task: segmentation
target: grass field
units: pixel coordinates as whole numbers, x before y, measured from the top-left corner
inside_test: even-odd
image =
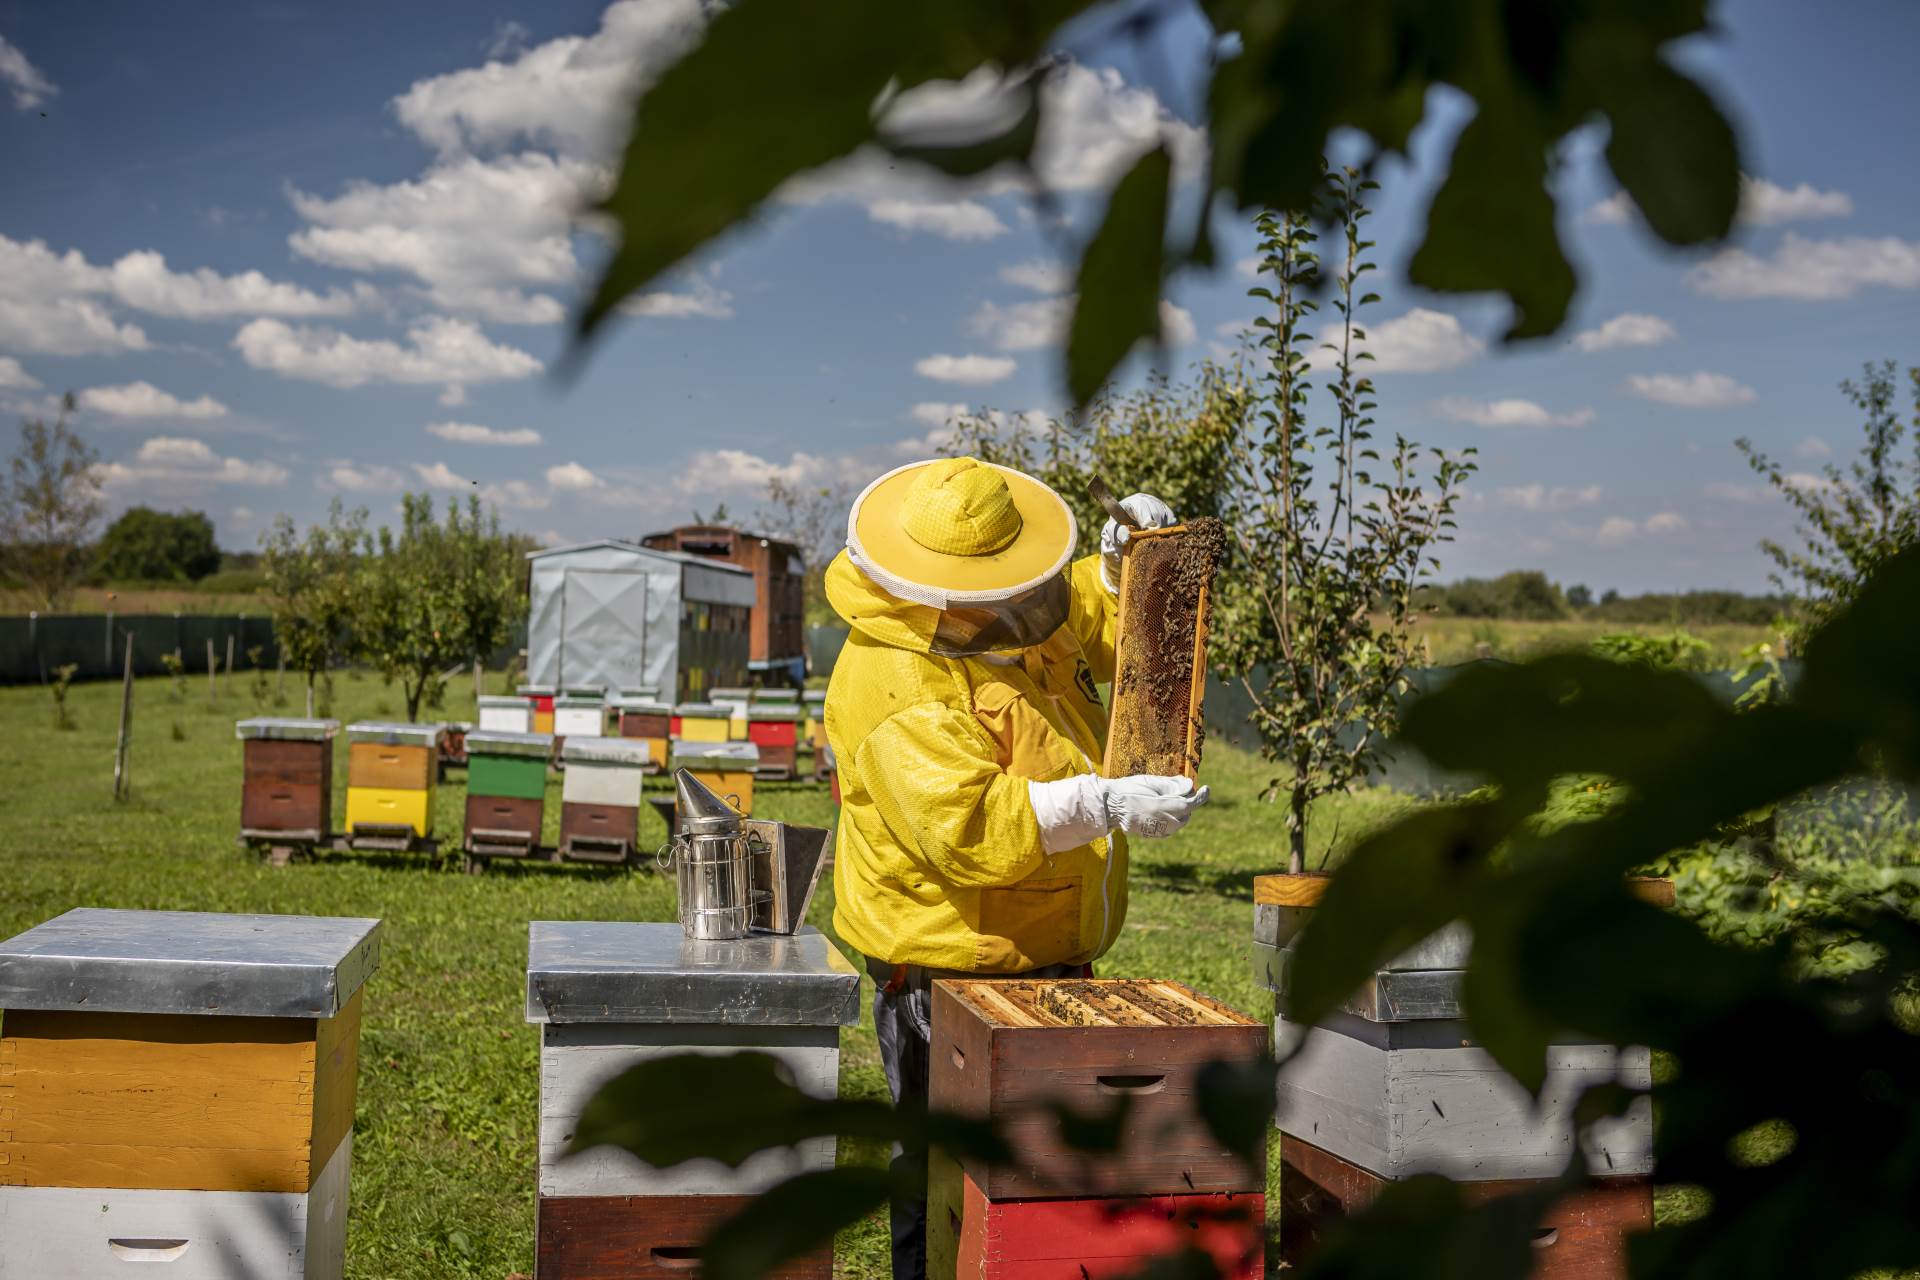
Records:
[[[231,724],[238,717],[277,710],[252,704],[242,677],[211,707],[201,682],[177,702],[164,678],[138,682],[130,803],[112,802],[111,761],[119,687],[105,683],[76,686],[69,695],[74,730],[54,731],[45,688],[0,688],[0,884],[0,936],[7,936],[78,905],[375,916],[386,921],[383,966],[366,988],[348,1273],[360,1280],[478,1276],[496,1280],[532,1269],[538,1035],[522,1021],[526,928],[532,918],[671,920],[674,890],[663,876],[571,866],[500,867],[478,877],[433,868],[423,859],[356,855],[271,870],[236,847],[241,755]],[[1252,876],[1273,868],[1282,839],[1275,810],[1258,803],[1259,761],[1217,749],[1206,770],[1216,798],[1177,839],[1136,843],[1131,919],[1102,973],[1179,979],[1260,1017],[1270,1012],[1269,998],[1253,986],[1247,961]],[[884,1094],[869,1021],[845,1035],[841,1090],[852,1097]],[[840,1271],[855,1278],[887,1274],[884,1223],[874,1220],[842,1234]],[[834,814],[823,788],[797,785],[765,788],[759,812],[825,826]],[[393,715],[400,700],[374,677],[338,679],[335,713],[343,719]],[[1340,801],[1341,842],[1407,803],[1388,793],[1368,793]],[[458,835],[463,792],[459,773],[439,795],[438,831]],[[812,921],[830,930],[831,888],[823,888]],[[470,705],[467,683],[449,689],[448,715]],[[665,836],[656,817],[643,811],[643,843]],[[879,1151],[847,1148],[842,1160],[878,1160]],[[337,763],[336,807],[344,792],[344,758]]]
[[[1482,657],[1519,661],[1554,652],[1585,648],[1601,636],[1611,634],[1667,635],[1676,629],[1674,625],[1610,623],[1580,619],[1541,620],[1434,617],[1421,620],[1416,635],[1424,639],[1430,659],[1420,665],[1450,666]],[[1741,649],[1766,640],[1784,653],[1783,640],[1767,627],[1735,624],[1685,625],[1684,629],[1710,647],[1703,657],[1706,670],[1725,670],[1739,667]]]
[[[253,592],[240,593],[200,590],[184,585],[176,587],[84,587],[77,589],[62,612],[73,614],[103,614],[111,612],[124,615],[169,614],[175,613],[192,614],[265,616],[270,610],[264,598]],[[22,615],[37,610],[37,604],[23,591],[0,588],[0,615]]]

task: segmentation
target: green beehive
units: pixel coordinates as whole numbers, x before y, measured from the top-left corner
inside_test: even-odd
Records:
[[[503,732],[469,735],[468,792],[473,795],[523,799],[540,799],[544,797],[551,737],[544,734],[512,734]]]

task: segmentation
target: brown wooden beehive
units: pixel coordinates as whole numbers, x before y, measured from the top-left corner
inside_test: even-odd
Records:
[[[1063,980],[944,980],[935,983],[933,996],[931,1094],[933,1106],[1000,1122],[1016,1157],[1006,1165],[965,1169],[991,1200],[1041,1196],[1152,1195],[1215,1192],[1253,1193],[1264,1189],[1264,1161],[1251,1165],[1221,1146],[1197,1114],[1198,1080],[1208,1062],[1252,1060],[1268,1050],[1265,1026],[1180,984],[1159,981]],[[1130,1103],[1118,1150],[1093,1160],[1063,1142],[1053,1107],[1058,1103],[1084,1115],[1102,1113],[1125,1097]]]
[[[1201,519],[1182,525],[1131,532],[1122,560],[1111,718],[1103,771],[1109,778],[1143,774],[1197,778],[1204,735],[1203,702],[1212,580],[1225,546],[1225,529],[1217,519]]]

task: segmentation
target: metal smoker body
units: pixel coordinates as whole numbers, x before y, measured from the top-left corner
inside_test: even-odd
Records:
[[[824,861],[830,831],[761,819],[746,819],[684,768],[675,772],[677,829],[664,854],[674,861],[679,920],[689,939],[732,941],[753,931],[791,935],[802,924]]]

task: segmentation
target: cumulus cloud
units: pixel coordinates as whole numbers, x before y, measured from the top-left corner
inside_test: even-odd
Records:
[[[1511,398],[1483,401],[1454,396],[1441,398],[1433,403],[1433,410],[1447,419],[1485,428],[1579,428],[1588,425],[1594,418],[1594,411],[1587,407],[1557,414],[1530,400]]]
[[[1559,512],[1594,505],[1604,498],[1604,491],[1599,485],[1577,486],[1550,486],[1534,483],[1522,486],[1504,487],[1496,490],[1495,497],[1502,506],[1530,512]]]
[[[336,289],[322,295],[289,283],[272,280],[254,269],[227,277],[207,267],[184,273],[169,270],[164,255],[149,250],[127,253],[109,268],[110,290],[116,298],[128,307],[158,315],[194,320],[219,319],[244,315],[304,318],[347,315],[373,297],[366,291],[349,294]]]
[[[38,108],[58,92],[57,86],[42,72],[32,64],[23,51],[0,35],[0,82],[7,85],[16,109],[24,111]]]
[[[1668,535],[1687,531],[1690,525],[1686,518],[1678,513],[1668,511],[1654,514],[1644,521],[1642,527],[1647,534],[1654,535]]]
[[[1616,548],[1647,539],[1669,537],[1687,531],[1691,526],[1684,516],[1676,512],[1662,511],[1641,520],[1619,515],[1607,517],[1596,526],[1561,525],[1558,532],[1574,541],[1603,548]]]
[[[77,403],[83,409],[118,417],[145,418],[212,419],[228,416],[228,407],[205,394],[191,401],[183,400],[142,380],[123,385],[88,388],[78,394]]]
[[[327,327],[293,327],[273,318],[254,320],[240,330],[231,343],[250,366],[289,377],[320,382],[343,389],[378,381],[411,384],[445,383],[450,387],[531,377],[542,369],[542,362],[523,350],[491,341],[473,322],[433,316],[410,327],[405,345],[386,339],[360,339]]]
[[[933,380],[971,385],[985,385],[1000,381],[1010,376],[1017,369],[1017,362],[1012,358],[972,354],[960,356],[945,354],[936,354],[919,359],[914,366],[916,374]]]
[[[1699,370],[1691,375],[1633,375],[1627,379],[1626,386],[1632,393],[1650,401],[1685,408],[1725,408],[1751,403],[1757,399],[1756,391],[1727,375]]]
[[[1673,340],[1678,336],[1674,328],[1665,318],[1645,313],[1621,313],[1595,328],[1576,333],[1571,341],[1576,350],[1589,354],[1616,348],[1654,346]]]
[[[270,487],[283,485],[289,476],[286,469],[273,462],[220,456],[203,441],[194,438],[159,436],[146,440],[129,460],[104,463],[100,469],[101,484],[108,490],[123,493],[153,487],[167,492],[196,491],[217,485],[263,486]]]
[[[603,487],[604,482],[596,473],[576,462],[569,462],[547,468],[545,475],[549,486],[556,490],[583,492]]]
[[[1800,440],[1794,447],[1794,451],[1797,456],[1805,458],[1825,458],[1832,454],[1832,446],[1819,436],[1809,435]]]
[[[967,325],[970,332],[1004,351],[1025,351],[1057,346],[1063,344],[1077,296],[1069,294],[1005,304],[990,301],[980,304],[969,317]],[[1164,299],[1160,302],[1160,318],[1163,339],[1168,346],[1184,346],[1194,341],[1197,335],[1191,312]]]
[[[431,489],[446,490],[456,490],[469,488],[471,483],[468,479],[454,472],[443,462],[437,461],[431,464],[411,463],[413,470],[423,484]]]
[[[1035,259],[1007,265],[1001,268],[997,275],[1003,282],[1038,293],[1049,295],[1070,292],[1074,283],[1072,269],[1063,263],[1041,259]]]
[[[484,501],[502,508],[525,510],[543,510],[551,504],[550,491],[539,489],[524,480],[510,480],[481,488],[481,496]],[[548,539],[549,545],[559,542],[557,535]]]
[[[1459,368],[1479,358],[1486,350],[1485,341],[1466,331],[1456,316],[1416,306],[1402,315],[1364,328],[1368,337],[1357,346],[1374,357],[1365,371],[1372,373],[1421,373],[1440,372]],[[1317,369],[1330,365],[1332,354],[1322,347],[1313,354],[1312,362]]]
[[[1850,216],[1854,210],[1853,200],[1846,192],[1822,191],[1803,181],[1791,188],[1743,174],[1736,221],[1745,226],[1766,226]],[[1621,190],[1589,207],[1583,216],[1584,221],[1595,224],[1624,224],[1638,217],[1638,208],[1625,191]]]
[[[1687,285],[1699,292],[1725,299],[1779,298],[1806,301],[1820,301],[1848,298],[1871,286],[1900,290],[1920,289],[1920,243],[1890,236],[1813,240],[1789,232],[1768,256],[1738,248],[1723,250],[1687,273]]]
[[[0,355],[0,389],[17,390],[35,390],[41,386],[40,382],[28,373],[16,358]]]
[[[406,482],[402,473],[386,465],[361,466],[350,462],[333,463],[327,470],[326,477],[336,487],[354,493],[376,493],[395,492],[405,487]]]
[[[928,232],[946,239],[964,241],[989,239],[1007,233],[1009,229],[999,216],[984,204],[972,199],[948,200],[891,197],[876,199],[867,204],[867,213],[873,221],[911,232]]]
[[[697,451],[684,467],[676,483],[681,492],[702,493],[717,488],[730,488],[763,492],[770,480],[777,479],[789,484],[803,483],[825,473],[827,466],[825,459],[796,450],[786,463],[778,463],[747,451],[735,449],[718,449]]]
[[[963,403],[951,402],[918,402],[909,409],[909,417],[914,421],[930,428],[939,429],[947,427],[953,420],[969,414],[969,406]]]
[[[482,425],[451,421],[429,423],[425,429],[429,434],[451,442],[474,445],[518,447],[536,446],[544,442],[541,433],[531,428],[497,429]]]
[[[620,310],[629,314],[659,318],[679,318],[692,317],[727,319],[734,315],[731,292],[716,287],[705,277],[695,276],[686,288],[680,290],[668,289],[654,290],[632,296],[621,303]]]

